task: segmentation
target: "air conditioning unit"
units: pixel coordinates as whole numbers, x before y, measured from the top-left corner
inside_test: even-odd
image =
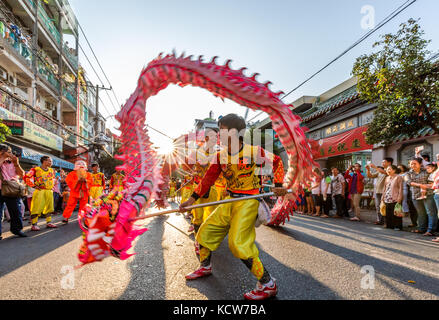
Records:
[[[4,81],[8,81],[8,75],[7,71],[2,68],[0,68],[0,79]]]
[[[9,75],[9,83],[14,86],[17,86],[17,79],[11,75]]]

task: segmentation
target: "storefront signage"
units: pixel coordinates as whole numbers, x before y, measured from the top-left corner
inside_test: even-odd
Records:
[[[25,135],[24,134],[24,122],[22,121],[7,120],[3,120],[2,123],[9,127],[11,131],[12,135],[21,136]]]
[[[358,122],[357,118],[352,118],[336,124],[324,129],[324,136],[327,137],[338,134],[345,131],[350,130],[357,127],[358,125],[357,121]]]
[[[338,135],[316,141],[315,146],[313,150],[314,159],[319,159],[332,157],[356,152],[371,149],[373,149],[373,145],[368,145],[365,139],[365,134],[367,131],[367,126],[363,126],[343,133]]]
[[[35,142],[55,150],[59,151],[63,151],[63,139],[60,137],[54,134],[31,122],[26,120],[2,107],[0,107],[0,119],[3,119],[5,121],[10,120],[24,122],[23,134],[23,138],[30,141]]]

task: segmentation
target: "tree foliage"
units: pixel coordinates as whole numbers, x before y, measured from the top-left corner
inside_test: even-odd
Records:
[[[358,78],[358,89],[361,99],[377,105],[373,122],[369,126],[366,136],[368,143],[373,144],[383,143],[388,145],[397,137],[402,134],[412,136],[423,128],[430,127],[435,133],[439,134],[439,65],[437,60],[431,59],[431,53],[427,48],[431,41],[423,39],[424,33],[417,20],[412,19],[400,25],[399,31],[395,34],[388,34],[381,36],[381,40],[372,45],[379,50],[370,54],[361,56],[355,62],[352,73]]]
[[[121,161],[117,160],[113,157],[109,155],[106,154],[104,157],[100,158],[99,163],[98,161],[101,170],[107,177],[112,175],[116,172],[116,167],[121,165],[124,163]],[[116,149],[115,154],[117,154],[119,150],[119,149],[120,148]]]
[[[0,143],[4,143],[5,142],[7,137],[12,134],[10,128],[4,124],[3,125],[1,118],[0,120]]]

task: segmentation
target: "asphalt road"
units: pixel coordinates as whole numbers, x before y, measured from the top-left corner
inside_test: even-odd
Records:
[[[0,241],[0,299],[74,299],[171,300],[242,300],[242,294],[255,286],[255,280],[244,265],[229,252],[226,239],[212,259],[214,273],[211,277],[187,283],[183,276],[199,266],[193,248],[193,237],[187,234],[188,222],[179,214],[146,221],[149,231],[139,238],[135,246],[136,256],[124,261],[109,258],[102,262],[74,270],[78,263],[76,255],[81,242],[81,233],[77,223],[72,223],[55,230],[42,229],[40,233],[28,233],[30,238],[20,239],[4,233],[5,240]],[[304,216],[297,216],[283,227],[276,228],[262,227],[257,229],[257,243],[263,263],[278,282],[279,289],[278,300],[305,300],[414,299],[418,300],[439,299],[439,246],[419,235],[383,229],[370,224],[351,222],[347,220],[327,220]]]

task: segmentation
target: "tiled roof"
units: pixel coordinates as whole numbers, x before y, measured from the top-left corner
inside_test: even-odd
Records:
[[[311,109],[307,111],[302,113],[298,113],[299,116],[302,117],[303,121],[306,122],[314,119],[329,112],[358,98],[359,96],[356,85],[352,87],[329,99],[322,103],[318,103],[314,105]]]
[[[425,137],[432,136],[435,134],[433,129],[427,127],[420,130],[416,133],[412,135],[409,136],[409,135],[402,134],[397,137],[393,140],[393,143],[402,142],[408,140],[420,138]]]

